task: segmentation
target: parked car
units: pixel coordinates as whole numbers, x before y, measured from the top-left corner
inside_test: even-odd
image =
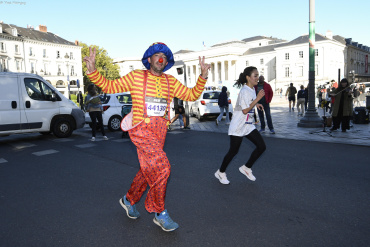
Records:
[[[0,136],[21,133],[39,132],[42,134],[48,134],[52,133],[59,138],[69,137],[75,129],[82,128],[85,124],[84,113],[75,103],[68,99],[43,78],[35,74],[7,72],[0,72],[0,89],[3,93],[0,99]]]
[[[202,121],[205,117],[214,116],[218,116],[220,113],[220,109],[218,105],[218,98],[221,91],[209,90],[205,90],[201,95],[198,100],[197,100],[191,105],[190,110],[190,116],[195,116],[198,120]],[[231,103],[231,100],[229,98],[229,115],[230,119],[231,119],[233,112],[233,107]]]
[[[115,131],[120,130],[120,125],[122,118],[122,106],[132,106],[132,99],[130,93],[118,93],[116,94],[105,94],[99,96],[101,100],[104,111],[102,115],[103,119],[103,125],[108,127],[109,131]],[[87,122],[91,128],[92,126],[91,119],[87,111],[85,114],[85,118],[86,124]],[[98,129],[102,126],[97,126]]]

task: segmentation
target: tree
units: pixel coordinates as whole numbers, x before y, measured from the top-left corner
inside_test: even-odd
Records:
[[[113,64],[113,59],[108,56],[108,53],[105,49],[95,45],[91,45],[92,49],[96,48],[96,60],[95,64],[96,68],[100,74],[106,78],[111,80],[120,78],[119,70],[119,66],[117,64]],[[83,61],[84,57],[89,55],[89,46],[86,44],[80,42],[80,46],[82,46],[81,52],[82,58],[83,78],[84,91],[86,92],[87,87],[91,82],[86,75],[87,68],[86,65]]]

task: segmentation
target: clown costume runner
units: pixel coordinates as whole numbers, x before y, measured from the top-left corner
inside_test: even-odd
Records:
[[[165,199],[167,182],[170,175],[170,164],[163,149],[167,130],[167,126],[171,117],[169,113],[169,105],[173,98],[176,97],[185,101],[194,101],[198,99],[202,92],[208,76],[209,64],[205,64],[204,59],[199,58],[201,73],[194,88],[187,88],[179,81],[172,76],[162,73],[171,68],[175,63],[173,55],[170,49],[164,43],[154,43],[147,49],[142,58],[142,62],[147,70],[135,70],[131,72],[119,79],[113,80],[109,80],[103,77],[95,68],[95,60],[96,50],[90,49],[90,56],[83,58],[88,70],[87,75],[91,81],[101,88],[103,92],[111,94],[130,91],[133,103],[132,112],[123,120],[122,125],[129,133],[131,140],[137,148],[138,157],[140,164],[140,168],[134,179],[132,184],[126,195],[121,198],[119,202],[126,211],[128,217],[132,219],[137,219],[140,215],[135,206],[149,185],[149,190],[145,202],[146,211],[156,213],[153,221],[165,231],[172,231],[178,228],[178,224],[171,219],[165,207]]]

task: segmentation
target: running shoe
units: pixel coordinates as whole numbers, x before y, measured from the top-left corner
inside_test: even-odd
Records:
[[[242,174],[243,174],[249,179],[252,181],[254,181],[257,179],[253,176],[252,171],[252,170],[244,165],[240,167],[239,170]]]
[[[140,217],[140,213],[137,210],[135,205],[131,205],[129,201],[126,198],[126,194],[124,197],[119,200],[119,202],[121,205],[126,211],[128,217],[132,219],[138,219],[136,218]]]
[[[220,183],[223,184],[229,184],[230,182],[227,178],[226,173],[223,173],[218,170],[217,170],[215,174],[215,176],[218,180],[219,178]]]
[[[167,231],[167,232],[176,230],[179,226],[178,224],[171,219],[166,209],[164,211],[158,214],[159,213],[155,213],[155,218],[154,216],[153,222],[162,228],[162,230]]]

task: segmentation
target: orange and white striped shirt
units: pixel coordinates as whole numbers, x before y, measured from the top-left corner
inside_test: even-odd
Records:
[[[102,89],[103,92],[111,94],[130,91],[133,104],[133,125],[135,125],[143,120],[144,108],[143,110],[144,102],[144,70],[135,70],[120,78],[113,80],[109,80],[105,78],[96,70],[95,71],[87,75],[92,82]],[[176,97],[185,101],[194,101],[198,99],[202,92],[205,84],[207,80],[199,76],[197,83],[192,89],[185,86],[179,81],[171,75],[167,75],[169,84],[169,89],[170,95],[169,100],[172,101],[173,97]],[[148,71],[147,85],[146,96],[151,97],[163,98],[168,99],[168,91],[166,76],[163,73],[160,77],[154,75]]]

